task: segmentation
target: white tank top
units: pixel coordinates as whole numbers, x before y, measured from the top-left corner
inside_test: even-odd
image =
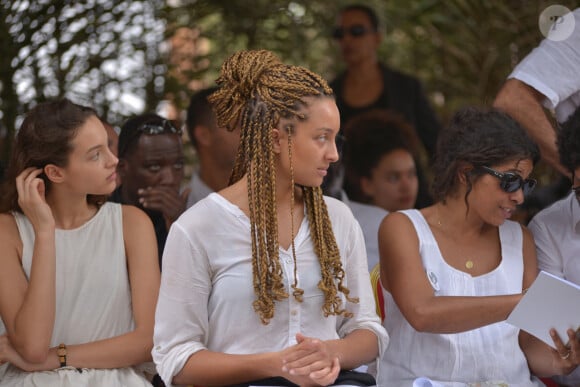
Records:
[[[378,386],[412,386],[415,379],[424,377],[447,386],[462,386],[480,382],[482,386],[504,384],[522,386],[544,385],[530,375],[526,359],[518,344],[518,329],[505,322],[500,322],[462,333],[445,334],[422,333],[415,330],[404,318],[390,294],[383,289],[386,317],[384,324],[390,336],[390,343],[379,367]],[[474,277],[450,266],[443,258],[431,230],[422,214],[417,210],[401,211],[411,219],[419,239],[419,248],[423,266],[436,296],[489,296],[521,293],[523,278],[523,239],[521,225],[512,221],[507,221],[499,227],[502,261],[493,271],[480,276]]]

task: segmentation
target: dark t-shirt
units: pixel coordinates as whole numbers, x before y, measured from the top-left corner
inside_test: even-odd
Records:
[[[157,241],[158,252],[159,266],[161,268],[162,259],[162,255],[166,241],[168,233],[165,220],[161,212],[144,209],[143,207],[137,206],[145,212],[150,218],[153,224],[156,237]],[[119,187],[109,196],[108,200],[112,202],[124,204],[131,204],[123,202],[121,194],[121,187]]]
[[[334,92],[338,108],[340,112],[341,126],[345,124],[349,119],[358,114],[375,109],[390,109],[402,115],[408,123],[414,127],[430,158],[434,155],[437,137],[441,126],[427,98],[419,81],[413,77],[391,69],[380,63],[383,74],[383,92],[377,100],[367,106],[353,107],[347,104],[343,98],[343,88],[346,72],[341,73],[330,85]]]
[[[346,72],[341,73],[330,85],[334,92],[341,119],[341,131],[347,121],[359,114],[376,109],[392,110],[402,115],[408,123],[413,126],[427,153],[428,159],[432,159],[435,151],[437,138],[441,125],[432,109],[420,83],[416,78],[391,69],[383,64],[379,64],[383,74],[383,91],[379,98],[369,105],[358,107],[349,106],[343,99],[343,88]],[[419,164],[417,164],[417,171],[419,183],[419,190],[415,208],[423,208],[433,203],[429,190],[428,183],[424,172]],[[345,189],[348,195],[357,200],[356,191],[349,187],[346,180]]]

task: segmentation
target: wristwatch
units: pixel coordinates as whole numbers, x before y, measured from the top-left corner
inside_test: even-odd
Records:
[[[66,367],[67,365],[67,349],[65,344],[63,343],[62,343],[58,346],[57,350],[57,354],[59,358],[60,366],[61,367]]]

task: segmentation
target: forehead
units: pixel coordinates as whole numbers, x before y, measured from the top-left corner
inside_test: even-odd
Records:
[[[74,151],[80,151],[82,152],[89,148],[103,143],[107,144],[107,136],[106,131],[101,121],[95,116],[90,116],[85,122],[85,123],[80,126],[71,142]]]
[[[333,98],[324,96],[326,97],[308,97],[304,99],[307,105],[303,108],[303,112],[308,116],[306,121],[314,126],[318,126],[338,130],[340,124],[339,113],[337,106]]]
[[[492,168],[497,170],[501,172],[514,172],[520,175],[525,178],[529,176],[533,169],[533,163],[531,159],[524,159],[520,160],[515,160],[509,161],[492,166]]]
[[[146,134],[142,134],[137,141],[134,149],[133,154],[146,158],[152,156],[157,157],[161,155],[168,154],[174,155],[177,154],[181,155],[182,151],[182,145],[181,138],[178,134],[168,133],[163,133],[161,134],[156,134],[152,135]]]
[[[369,26],[371,25],[371,21],[369,17],[365,12],[358,10],[348,10],[343,12],[338,16],[337,21],[338,24],[346,26],[351,25],[356,25],[354,24]]]

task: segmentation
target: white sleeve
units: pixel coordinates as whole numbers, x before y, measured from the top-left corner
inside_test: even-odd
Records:
[[[179,373],[191,355],[206,348],[208,325],[208,299],[211,289],[211,279],[208,258],[196,248],[188,237],[187,233],[178,223],[174,223],[169,232],[163,255],[163,266],[160,289],[155,318],[154,341],[152,356],[159,374],[169,387],[174,376]]]
[[[544,102],[545,107],[553,109],[560,103],[576,93],[580,90],[580,78],[578,74],[580,67],[580,8],[573,10],[576,25],[571,36],[564,40],[557,41],[546,38],[519,63],[508,78],[515,78],[527,84],[543,94],[547,98]]]
[[[554,239],[550,234],[548,227],[537,215],[530,222],[527,227],[533,235],[536,248],[538,268],[561,278],[564,278],[563,260],[559,253],[559,249],[554,244]]]
[[[386,350],[389,341],[389,337],[376,312],[375,300],[371,285],[370,277],[366,255],[366,251],[363,234],[359,224],[355,221],[353,216],[352,224],[346,237],[345,250],[340,253],[345,254],[346,267],[344,268],[348,283],[345,285],[349,288],[351,297],[359,297],[359,302],[355,304],[347,302],[347,310],[353,313],[353,317],[349,318],[341,318],[337,319],[337,330],[340,337],[344,337],[351,332],[357,329],[367,329],[373,332],[377,336],[379,347],[379,356]],[[338,238],[342,237],[337,235]]]

